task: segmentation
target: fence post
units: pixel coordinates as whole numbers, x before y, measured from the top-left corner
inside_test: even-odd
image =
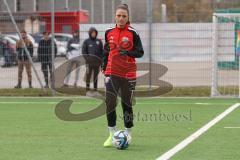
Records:
[[[212,78],[211,93],[211,97],[213,97],[218,95],[217,86],[218,86],[217,83],[217,78],[218,80],[217,75],[218,77],[217,72],[217,60],[218,46],[217,48],[218,42],[218,31],[217,20],[217,16],[215,15],[213,15],[213,19],[212,32]]]
[[[152,65],[151,67],[152,59],[152,55],[151,55],[152,50],[151,46],[152,48],[152,18],[153,20],[152,13],[153,8],[152,3],[153,5],[152,0],[147,0],[147,18],[149,33],[148,31],[149,35],[149,41],[148,39],[149,43],[148,47],[149,57],[149,89],[153,88],[152,87],[152,79],[151,81],[152,73]]]
[[[52,71],[51,76],[52,74],[51,79],[51,91],[53,96],[55,96],[55,94],[56,94],[54,90],[55,88],[55,79],[54,72],[55,68],[54,66],[55,50],[54,40],[55,38],[54,34],[55,32],[54,28],[55,24],[55,13],[54,15],[55,9],[55,4],[54,0],[50,1],[52,2],[51,5],[51,36],[52,34],[51,39],[51,44],[52,42],[51,46],[52,52],[51,50],[52,56]]]

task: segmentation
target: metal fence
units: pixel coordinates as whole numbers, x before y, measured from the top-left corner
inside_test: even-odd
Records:
[[[42,31],[54,32],[54,36],[58,51],[54,63],[55,69],[67,62],[66,55],[67,53],[66,48],[67,43],[75,30],[79,29],[80,33],[80,48],[84,39],[88,38],[88,29],[93,26],[99,31],[98,37],[104,42],[104,33],[107,28],[114,25],[114,11],[117,5],[124,3],[128,3],[130,10],[130,18],[132,25],[139,33],[142,40],[145,53],[144,57],[137,60],[139,63],[154,64],[154,63],[164,65],[168,71],[161,77],[155,77],[161,68],[146,65],[146,71],[138,71],[138,75],[142,75],[148,72],[150,73],[147,87],[152,86],[151,80],[157,78],[170,83],[175,87],[197,87],[201,86],[210,87],[212,84],[211,80],[212,76],[212,24],[211,19],[213,10],[217,7],[224,8],[224,6],[239,5],[238,1],[213,1],[214,3],[203,1],[199,1],[192,3],[187,3],[175,1],[151,0],[78,0],[61,0],[55,1],[47,0],[43,1],[37,0],[30,1],[24,0],[1,0],[0,11],[0,21],[1,41],[8,42],[11,49],[10,66],[6,66],[6,57],[1,49],[1,71],[0,88],[13,88],[18,81],[17,77],[18,73],[16,57],[16,42],[19,39],[17,29],[27,31],[29,39],[32,41],[34,49],[33,56],[33,66],[36,70],[36,74],[32,73],[33,77],[32,84],[34,88],[41,88],[37,76],[44,85],[44,77],[41,69],[41,65],[38,61],[37,56],[38,43],[42,36]],[[234,55],[235,47],[234,36],[224,40],[224,45],[219,51],[227,54],[224,56],[230,59]],[[86,68],[84,65],[80,67],[80,79],[76,85],[84,87],[86,82],[84,81]],[[194,4],[198,4],[203,6],[200,11],[193,10],[191,14],[183,12],[184,7],[188,7]],[[23,73],[22,87],[28,87],[27,75]],[[104,86],[103,76],[100,72],[99,79],[99,88]],[[68,84],[73,84],[75,79],[73,72]],[[226,34],[234,34],[235,31],[233,26]],[[236,81],[225,81],[231,86]],[[208,6],[210,10],[203,10],[204,6]],[[6,5],[10,8],[8,12]]]

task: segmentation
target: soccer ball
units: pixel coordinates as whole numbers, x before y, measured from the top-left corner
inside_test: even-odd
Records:
[[[112,141],[113,145],[114,146],[118,149],[122,150],[128,148],[128,147],[130,143],[131,138],[126,131],[121,130],[119,131],[118,131],[114,133]]]

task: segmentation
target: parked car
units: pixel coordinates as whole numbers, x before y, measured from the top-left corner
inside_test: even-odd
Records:
[[[55,38],[59,41],[62,42],[68,42],[72,37],[73,39],[73,35],[72,34],[64,33],[54,33]]]
[[[72,35],[71,34],[63,33],[54,33],[55,41],[57,45],[58,49],[58,50],[57,56],[66,56],[67,52],[67,43],[72,37]],[[51,38],[51,35],[50,36]]]
[[[43,36],[43,35],[39,33],[35,33],[35,34],[30,33],[30,34],[34,39],[36,43],[39,43]]]
[[[64,33],[54,33],[55,38],[58,42],[58,44],[57,44],[59,47],[59,51],[58,51],[60,55],[65,56],[66,56],[67,52],[66,54],[67,50],[67,44],[69,40],[73,38],[72,34]]]
[[[0,37],[1,43],[8,42],[10,48],[10,52],[11,56],[10,57],[11,65],[15,65],[17,64],[16,53],[16,40],[13,39],[5,35],[1,35],[1,39]],[[5,53],[1,52],[1,56],[5,56],[3,54]]]
[[[28,39],[33,43],[34,50],[33,55],[33,61],[37,61],[37,52],[38,44],[33,37],[29,34],[27,34]],[[19,35],[16,33],[8,33],[10,34],[6,34],[4,35],[13,39],[18,40],[20,39]]]

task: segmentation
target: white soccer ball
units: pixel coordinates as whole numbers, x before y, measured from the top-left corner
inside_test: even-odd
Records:
[[[118,149],[122,150],[128,148],[129,145],[131,141],[131,137],[130,136],[126,131],[121,130],[119,131],[118,131],[114,133],[112,141],[113,145],[114,146]]]

